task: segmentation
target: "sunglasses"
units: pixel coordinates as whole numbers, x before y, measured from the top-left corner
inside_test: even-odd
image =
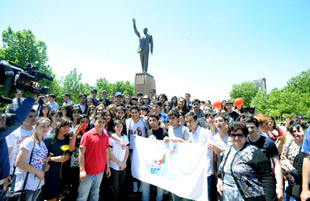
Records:
[[[150,93],[155,93],[155,91],[151,91]]]
[[[242,133],[240,134],[230,134],[230,137],[233,138],[237,137],[240,138],[244,138],[245,136],[246,135]]]

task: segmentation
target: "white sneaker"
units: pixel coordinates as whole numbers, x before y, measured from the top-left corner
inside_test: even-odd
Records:
[[[142,192],[142,184],[143,186],[142,182],[140,183],[139,192],[143,193]]]
[[[136,192],[134,193],[138,192],[138,182],[133,182],[133,192]]]

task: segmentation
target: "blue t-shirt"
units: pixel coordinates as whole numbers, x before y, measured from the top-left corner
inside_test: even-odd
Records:
[[[302,147],[301,151],[306,154],[310,154],[310,126],[306,131],[305,136]]]

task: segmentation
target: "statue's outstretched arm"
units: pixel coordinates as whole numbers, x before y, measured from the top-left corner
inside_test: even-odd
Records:
[[[135,21],[136,22],[135,18],[132,19],[133,22],[133,26],[135,34],[140,38],[140,34],[137,30],[136,25]]]

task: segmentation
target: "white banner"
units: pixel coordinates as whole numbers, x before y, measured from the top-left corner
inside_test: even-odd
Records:
[[[199,146],[198,144],[178,143],[164,143],[164,142],[137,136],[135,139],[135,145],[132,158],[132,176],[140,180],[149,183],[167,190],[181,197],[194,200],[208,200],[208,196],[207,177],[205,173],[207,164],[206,155],[207,151],[205,146]]]

